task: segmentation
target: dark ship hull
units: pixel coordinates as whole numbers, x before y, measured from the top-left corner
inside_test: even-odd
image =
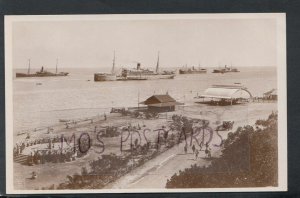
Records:
[[[96,82],[101,81],[99,82],[106,81],[115,81],[117,80],[117,76],[116,76],[114,71],[115,69],[115,53],[114,51],[113,63],[111,73],[94,73],[94,81]]]
[[[236,72],[241,72],[239,70],[235,68],[231,68],[225,67],[226,68],[218,69],[214,69],[212,73],[221,73],[224,74],[222,73]]]
[[[154,71],[147,69],[142,69],[140,63],[137,63],[137,68],[135,69],[130,70],[126,69],[122,69],[122,73],[121,76],[119,76],[118,75],[117,80],[122,80],[126,81],[127,80],[150,80],[167,79],[174,79],[175,75],[175,73],[170,71],[158,72],[158,68],[157,68],[155,73]]]
[[[214,69],[212,73],[225,73],[226,72],[225,69]]]
[[[179,74],[203,74],[207,73],[207,70],[205,69],[201,69],[203,70],[179,70]]]
[[[124,76],[118,77],[117,81],[118,80],[125,80],[123,81],[130,80],[150,80],[167,79],[174,79],[175,75],[173,74],[154,74],[152,75],[129,75],[125,77]]]
[[[47,72],[38,72],[34,74],[18,73],[16,73],[16,77],[47,77],[62,76],[66,76],[70,73],[66,72],[55,73]]]
[[[94,81],[116,81],[117,79],[116,75],[112,74],[100,73],[95,73],[94,76]]]

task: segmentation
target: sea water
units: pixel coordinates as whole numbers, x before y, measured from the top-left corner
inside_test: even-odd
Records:
[[[178,101],[187,104],[194,104],[194,97],[201,94],[212,85],[217,84],[231,85],[235,83],[240,83],[247,88],[255,96],[261,97],[263,93],[277,87],[277,82],[276,67],[239,67],[240,72],[234,73],[217,74],[212,73],[212,69],[208,70],[207,74],[196,74],[178,75],[173,79],[130,81],[118,81],[94,82],[93,77],[94,73],[99,71],[97,68],[75,68],[61,69],[62,71],[69,72],[69,76],[63,77],[44,77],[22,78],[13,78],[13,118],[14,136],[20,131],[33,129],[39,127],[45,127],[58,124],[60,119],[79,119],[108,113],[112,107],[137,107],[138,103],[143,101],[154,94],[168,94]],[[13,73],[22,71],[16,70]]]

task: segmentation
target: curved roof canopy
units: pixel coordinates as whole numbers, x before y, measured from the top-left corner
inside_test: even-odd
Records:
[[[246,89],[242,88],[233,88],[213,87],[205,90],[204,94],[199,97],[212,98],[226,99],[243,98],[247,98],[252,97],[251,93]]]

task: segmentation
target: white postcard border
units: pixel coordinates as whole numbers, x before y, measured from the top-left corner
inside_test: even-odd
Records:
[[[6,194],[51,194],[56,193],[60,194],[73,193],[134,193],[167,192],[242,192],[265,191],[287,191],[287,110],[286,112],[287,105],[286,56],[286,17],[285,13],[257,13],[245,14],[241,13],[237,14],[223,14],[218,14],[131,14],[119,15],[121,14],[111,15],[107,14],[103,15],[15,15],[5,16],[5,89],[5,115],[6,131],[5,129],[6,138],[5,142],[6,146]],[[18,21],[58,21],[62,20],[66,21],[105,20],[154,20],[201,19],[257,19],[264,18],[276,19],[277,23],[277,75],[278,97],[278,187],[243,188],[207,188],[163,189],[100,189],[78,190],[15,190],[13,187],[13,156],[13,129],[13,89],[12,82],[13,78],[12,65],[12,23]]]

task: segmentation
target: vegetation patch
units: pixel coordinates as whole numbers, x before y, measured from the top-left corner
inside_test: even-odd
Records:
[[[233,133],[229,133],[227,138],[224,142],[224,147],[220,158],[213,159],[211,165],[207,167],[201,167],[197,165],[193,165],[190,167],[173,175],[167,182],[166,187],[169,188],[213,188],[236,187],[255,187],[278,186],[278,161],[277,138],[277,113],[272,113],[267,120],[258,120],[255,125],[255,128],[248,126],[240,127]]]

